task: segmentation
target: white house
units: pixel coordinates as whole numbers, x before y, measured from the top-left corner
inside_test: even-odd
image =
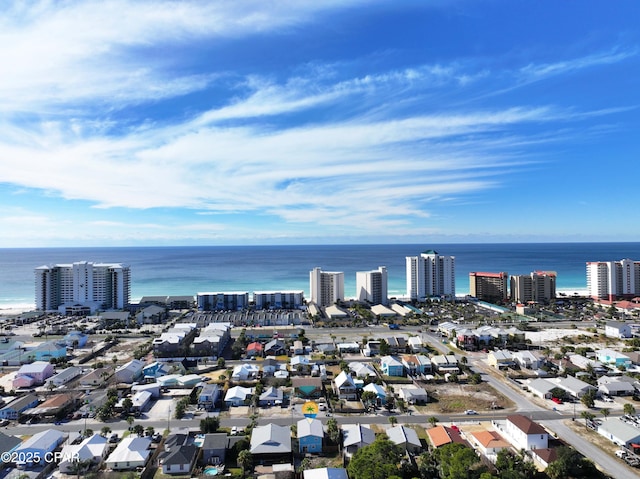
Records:
[[[144,367],[146,363],[143,360],[134,359],[117,368],[115,374],[117,383],[118,382],[131,384],[142,376]]]
[[[354,424],[346,424],[342,426],[343,432],[343,445],[344,451],[347,456],[351,456],[360,448],[372,444],[375,440],[375,432],[366,425]]]
[[[258,366],[254,364],[245,363],[234,367],[231,378],[235,381],[243,381],[251,379],[255,379],[258,375],[260,370]]]
[[[605,336],[620,339],[631,338],[632,334],[630,325],[625,323],[619,322],[607,322],[605,326]]]
[[[21,469],[32,467],[37,460],[35,459],[40,458],[43,462],[47,454],[53,452],[59,445],[63,443],[67,436],[65,432],[54,429],[49,429],[35,434],[26,440],[13,451],[17,459],[16,466]]]
[[[549,434],[543,427],[525,416],[524,415],[511,415],[506,418],[505,427],[503,432],[507,440],[509,440],[516,450],[527,450],[548,448]]]
[[[151,439],[147,437],[132,437],[130,436],[123,439],[112,453],[108,457],[106,461],[106,466],[113,470],[135,470],[136,468],[145,466],[151,454],[150,446],[151,444]]]
[[[618,445],[628,447],[633,443],[640,443],[640,428],[635,427],[626,423],[619,419],[615,419],[611,418],[604,421],[598,428],[598,433]]]
[[[235,386],[228,389],[225,395],[224,401],[227,405],[232,406],[241,406],[246,404],[246,402],[251,395],[253,395],[253,388],[247,388],[240,386]]]
[[[104,460],[109,450],[107,440],[103,435],[95,434],[86,438],[79,444],[69,444],[63,447],[61,454],[62,461],[57,465],[61,473],[68,474],[76,474],[77,471],[75,467],[78,462],[90,462],[92,466],[100,466]]]
[[[549,399],[552,397],[551,390],[558,386],[554,383],[546,379],[542,379],[538,379],[530,380],[527,386],[530,392],[536,396],[545,399]]]

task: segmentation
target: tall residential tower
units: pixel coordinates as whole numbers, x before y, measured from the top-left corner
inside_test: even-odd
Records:
[[[92,311],[99,309],[123,309],[129,304],[131,291],[130,270],[129,265],[95,263],[83,261],[70,264],[45,265],[35,269],[35,293],[36,309],[44,311],[60,310],[65,307],[80,306],[88,307]]]
[[[380,266],[377,270],[360,272],[356,272],[356,296],[359,301],[366,301],[375,305],[379,304],[388,305],[388,276],[386,267]]]
[[[413,300],[419,300],[431,297],[455,298],[455,257],[451,256],[442,256],[433,250],[426,250],[419,256],[406,257],[406,273],[407,297]]]
[[[344,300],[344,272],[324,272],[318,266],[310,272],[310,301],[315,304],[322,307],[333,305],[337,301]]]
[[[624,298],[630,298],[640,295],[640,261],[636,261],[629,259],[624,259],[619,261],[597,262],[587,262],[586,266],[587,272],[587,283],[588,295],[595,299],[605,299],[612,300]]]

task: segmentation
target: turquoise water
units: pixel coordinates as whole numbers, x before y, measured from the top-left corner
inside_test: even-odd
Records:
[[[625,258],[640,260],[640,243],[559,243],[537,244],[425,244],[399,245],[242,246],[180,247],[60,248],[16,249],[0,249],[0,308],[34,303],[34,268],[44,264],[65,263],[84,260],[98,262],[122,262],[130,265],[132,272],[132,296],[134,300],[147,295],[194,295],[198,292],[218,291],[301,290],[308,296],[310,270],[317,266],[327,271],[343,271],[345,275],[345,293],[347,297],[355,296],[355,271],[375,270],[379,266],[387,266],[390,296],[403,296],[406,290],[405,257],[417,255],[427,249],[434,249],[443,255],[456,256],[456,289],[458,295],[468,293],[468,274],[472,271],[505,271],[511,274],[527,274],[536,270],[549,270],[558,272],[558,290],[577,290],[586,288],[586,262],[618,260]]]

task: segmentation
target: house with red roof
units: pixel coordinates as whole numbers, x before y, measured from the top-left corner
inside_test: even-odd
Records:
[[[258,342],[252,342],[247,346],[246,353],[248,357],[253,357],[262,356],[264,349],[264,347],[262,343]]]

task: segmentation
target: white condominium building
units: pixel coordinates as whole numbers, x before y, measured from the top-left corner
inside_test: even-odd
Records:
[[[640,295],[640,261],[636,261],[629,259],[624,259],[619,261],[597,262],[586,262],[587,285],[588,295],[595,299],[604,299],[613,300],[621,298],[628,298]]]
[[[278,308],[293,309],[298,308],[304,304],[304,291],[255,291],[253,294],[253,299],[256,309],[263,309]]]
[[[406,257],[406,273],[407,297],[411,299],[415,299],[419,300],[431,297],[436,297],[455,298],[455,256],[445,256],[439,255],[435,250],[427,250],[419,256]]]
[[[310,301],[321,307],[333,305],[336,301],[344,299],[344,272],[324,272],[318,266],[310,272]]]
[[[89,307],[92,312],[98,309],[123,309],[129,304],[131,288],[130,269],[128,265],[95,263],[83,261],[69,264],[44,265],[35,269],[35,297],[37,310],[48,311],[58,310],[65,313],[65,307],[81,305]]]
[[[532,301],[542,303],[547,303],[556,297],[556,288],[557,276],[555,272],[545,271],[532,272],[528,275],[515,275],[511,276],[511,300],[518,303],[524,303]]]
[[[381,266],[376,270],[361,272],[356,272],[356,296],[359,301],[367,301],[372,304],[388,304],[388,275],[386,267]]]

